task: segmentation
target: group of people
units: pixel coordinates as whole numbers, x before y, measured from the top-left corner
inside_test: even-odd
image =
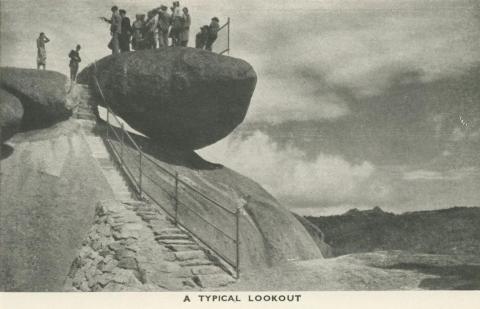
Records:
[[[108,46],[112,50],[112,54],[117,54],[130,51],[130,43],[133,50],[153,49],[161,47],[174,46],[188,46],[189,34],[191,22],[191,18],[187,6],[180,10],[180,5],[179,1],[174,1],[170,9],[171,13],[168,12],[168,8],[164,5],[152,10],[147,13],[147,19],[144,14],[137,14],[135,22],[131,23],[126,11],[115,6],[111,7],[112,15],[110,19],[103,17],[101,19],[111,24],[110,29],[112,38]],[[219,20],[217,17],[212,17],[210,25],[203,25],[196,35],[195,44],[196,48],[212,51],[212,47],[217,38],[217,34],[220,29]],[[45,45],[50,39],[42,31],[37,39],[37,69],[43,68],[45,71],[47,57]],[[70,59],[70,78],[72,82],[76,80],[76,78],[81,60],[79,52],[82,46],[78,45],[67,55]],[[169,46],[169,39],[172,41]]]
[[[38,37],[36,41],[37,45],[37,69],[43,68],[43,70],[46,70],[46,65],[47,55],[45,45],[47,43],[51,40],[46,36],[44,32],[41,32]],[[68,56],[70,59],[69,68],[70,66],[70,79],[73,83],[76,79],[76,78],[81,60],[79,52],[80,52],[81,46],[77,45],[75,49],[71,50]]]
[[[137,14],[133,24],[128,17],[126,11],[115,6],[111,8],[112,13],[111,18],[101,17],[101,19],[110,24],[111,41],[107,46],[112,50],[112,54],[117,54],[130,51],[130,43],[133,50],[155,49],[155,48],[171,46],[187,46],[189,40],[191,21],[191,17],[187,7],[180,8],[180,1],[174,1],[169,12],[167,6],[163,5],[150,11],[146,14]],[[218,17],[213,17],[210,24],[202,26],[199,33],[196,36],[195,47],[212,51],[212,46],[217,38],[217,33],[220,28]]]

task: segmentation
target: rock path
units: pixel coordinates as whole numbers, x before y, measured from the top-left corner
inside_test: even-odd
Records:
[[[94,135],[91,131],[93,114],[85,102],[90,99],[87,87],[81,87],[74,90],[79,102],[73,115],[82,122],[85,139],[98,165],[114,192],[115,200],[102,201],[97,204],[94,224],[86,237],[82,247],[74,261],[65,283],[65,289],[69,291],[145,291],[214,289],[224,287],[236,281],[221,265],[188,234],[174,224],[160,208],[143,201],[136,200],[116,163],[113,160],[101,136]]]

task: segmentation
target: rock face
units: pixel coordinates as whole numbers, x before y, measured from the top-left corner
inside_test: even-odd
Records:
[[[128,122],[130,126],[146,135],[176,148],[191,149],[198,149],[218,141],[230,133],[245,117],[256,83],[256,74],[251,66],[242,60],[192,48],[183,48],[177,47],[123,54],[116,57],[110,56],[98,61],[96,74],[105,96],[114,111]],[[91,78],[94,71],[94,67],[88,67],[79,77],[80,82],[90,82],[91,89],[97,89]]]
[[[304,217],[299,215],[292,212],[292,213],[298,221],[302,224],[313,239],[319,248],[323,256],[323,257],[328,258],[333,257],[333,248],[325,242],[325,236],[321,229],[316,226],[311,222]]]
[[[21,123],[24,111],[21,103],[17,98],[6,91],[0,88],[0,143],[8,139],[12,136],[19,130]]]
[[[72,121],[64,121],[48,129],[18,133],[8,141],[15,149],[11,155],[1,160],[0,195],[0,283],[0,291],[60,291],[73,259],[91,225],[97,201],[113,198],[113,194],[101,171],[96,168],[96,163],[84,138],[80,133],[82,126]]]
[[[18,98],[22,103],[24,110],[24,115],[22,123],[22,129],[27,129],[46,128],[59,121],[67,119],[71,116],[71,111],[66,104],[66,94],[65,85],[67,80],[65,76],[57,72],[15,68],[7,67],[2,67],[0,70],[0,86]]]

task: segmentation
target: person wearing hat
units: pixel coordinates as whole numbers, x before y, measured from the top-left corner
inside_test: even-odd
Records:
[[[173,1],[171,9],[172,13],[171,22],[172,26],[170,32],[170,36],[172,39],[172,46],[176,46],[180,45],[180,35],[183,29],[183,17],[182,13],[180,9],[180,5],[179,1]]]
[[[81,47],[80,45],[77,45],[75,50],[71,50],[69,54],[70,61],[69,65],[70,69],[70,80],[72,84],[76,81],[76,79],[79,67],[79,63],[81,62],[80,54],[79,54]]]
[[[189,30],[191,23],[191,18],[187,7],[184,7],[183,10],[183,27],[179,37],[180,45],[185,47],[188,45],[189,35]]]
[[[119,39],[119,43],[121,52],[129,52],[130,50],[130,40],[132,33],[132,28],[130,23],[130,19],[126,16],[126,11],[120,8],[119,12],[121,17],[122,17],[121,26],[121,33]]]
[[[112,24],[111,25],[110,29],[112,38],[109,44],[109,46],[112,50],[112,54],[120,54],[119,37],[121,33],[121,28],[122,18],[119,13],[119,10],[117,6],[113,6],[111,9],[112,15],[110,19],[103,17],[101,19],[110,24]]]
[[[215,41],[216,41],[218,34],[219,28],[220,30],[219,20],[217,17],[213,17],[209,26],[208,37],[206,43],[206,50],[212,51],[212,46]]]
[[[209,25],[205,25],[200,28],[200,32],[199,32],[196,34],[195,47],[199,49],[204,49],[206,43],[208,38],[209,29]]]
[[[158,25],[157,11],[156,10],[152,10],[147,13],[146,32],[145,38],[146,46],[147,49],[153,49],[157,48],[157,38],[156,34]]]
[[[169,29],[171,22],[171,17],[167,10],[168,10],[167,6],[163,5],[162,5],[158,11],[158,24],[159,42],[159,46],[162,47],[168,47],[168,37]]]
[[[47,56],[45,46],[45,44],[49,42],[49,38],[46,37],[45,33],[41,32],[38,37],[37,40],[37,68],[39,71],[41,66],[42,67],[43,65],[43,70],[47,69],[46,68],[46,64]]]

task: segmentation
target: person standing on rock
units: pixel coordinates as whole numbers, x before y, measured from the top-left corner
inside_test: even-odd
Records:
[[[37,68],[39,71],[41,66],[42,67],[43,65],[43,70],[47,69],[46,68],[46,62],[47,56],[45,46],[45,44],[49,42],[50,40],[42,31],[36,41],[37,45]]]
[[[132,27],[133,38],[132,39],[132,48],[135,50],[142,50],[144,45],[143,41],[143,37],[145,24],[143,20],[145,16],[144,14],[137,14],[136,16],[136,20],[133,22]]]
[[[189,35],[189,30],[191,23],[191,17],[190,15],[187,7],[184,7],[183,10],[183,28],[181,32],[179,37],[180,43],[180,45],[185,47],[188,45]]]
[[[130,41],[132,33],[132,29],[131,25],[130,20],[126,15],[126,11],[122,9],[120,10],[119,11],[121,18],[122,16],[121,29],[120,42],[119,42],[121,52],[129,52],[130,50]]]
[[[163,5],[162,5],[158,11],[158,24],[159,46],[162,47],[168,47],[168,39],[169,29],[171,22],[171,17],[167,10],[168,10],[167,6]]]
[[[112,54],[115,55],[120,53],[120,45],[119,41],[121,33],[121,30],[122,18],[119,13],[118,7],[114,5],[111,9],[112,13],[111,19],[108,19],[104,17],[102,17],[103,20],[111,25],[110,29],[112,38],[109,44],[109,46],[112,50]]]
[[[69,66],[70,68],[70,75],[71,83],[75,82],[79,67],[79,62],[80,64],[81,60],[79,52],[82,46],[78,45],[77,45],[75,50],[71,50],[69,54],[70,62]]]
[[[216,41],[218,34],[219,28],[220,30],[219,20],[217,17],[213,17],[209,26],[208,38],[206,44],[206,50],[212,51],[212,46],[215,41]]]
[[[205,25],[200,28],[200,32],[199,32],[196,34],[195,47],[199,49],[204,49],[208,38],[209,29],[209,25]]]
[[[157,48],[157,39],[156,35],[157,25],[158,19],[156,15],[157,15],[155,11],[151,11],[147,13],[146,31],[146,35],[145,39],[146,43],[146,48],[149,49],[153,49]]]
[[[182,13],[180,9],[180,5],[179,1],[174,1],[176,2],[173,2],[171,10],[172,10],[172,20],[171,18],[172,26],[170,32],[170,36],[172,39],[172,46],[176,46],[180,45],[180,43],[179,36],[183,29],[183,22]]]

